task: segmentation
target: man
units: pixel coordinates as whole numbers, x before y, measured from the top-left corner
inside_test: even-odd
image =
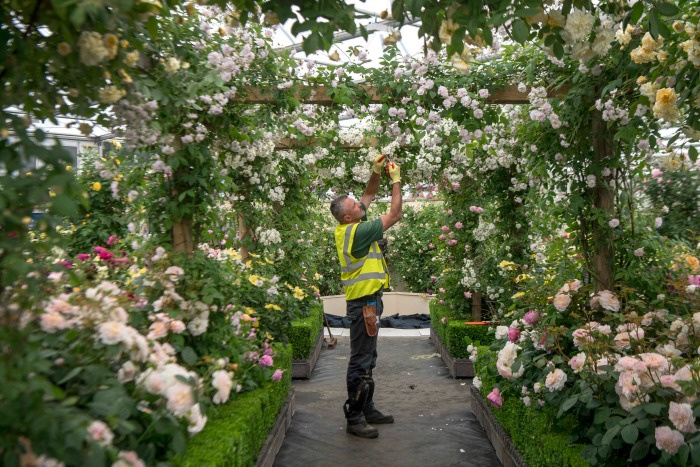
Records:
[[[366,212],[378,190],[386,158],[384,154],[374,158],[373,172],[360,203],[344,194],[332,200],[330,210],[339,223],[335,231],[336,246],[341,268],[341,280],[347,300],[347,315],[351,320],[350,334],[351,352],[347,373],[347,383],[348,399],[344,405],[348,433],[365,438],[377,438],[378,430],[369,424],[393,423],[393,416],[383,414],[374,407],[373,398],[375,387],[371,370],[375,367],[377,355],[377,339],[379,320],[383,310],[382,292],[389,287],[389,277],[386,264],[377,242],[383,238],[383,232],[401,220],[402,198],[399,166],[391,162],[387,164],[386,169],[392,181],[392,198],[389,213],[367,222]]]

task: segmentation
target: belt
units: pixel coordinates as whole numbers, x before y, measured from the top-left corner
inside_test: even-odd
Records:
[[[383,293],[383,292],[380,288],[380,290],[372,294],[361,297],[356,299],[348,300],[346,301],[349,303],[366,302],[372,300],[370,299],[375,299],[375,300],[382,297]]]

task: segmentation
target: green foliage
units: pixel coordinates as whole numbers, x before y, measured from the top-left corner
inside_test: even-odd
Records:
[[[439,276],[439,265],[433,261],[435,251],[434,240],[436,228],[436,222],[441,206],[437,203],[425,203],[424,205],[410,206],[404,206],[401,222],[386,234],[390,241],[386,256],[388,265],[393,274],[398,274],[406,286],[408,292],[419,293],[424,293],[434,289],[434,281],[430,279]]]
[[[68,220],[72,226],[68,251],[73,254],[90,252],[96,246],[106,245],[110,237],[125,238],[128,233],[127,225],[134,220],[134,213],[124,201],[126,194],[117,192],[117,197],[110,188],[110,184],[124,177],[123,173],[128,173],[133,169],[133,165],[128,158],[115,154],[111,154],[101,157],[95,148],[80,153],[80,169],[77,177],[77,181],[83,194],[89,201],[88,205],[80,207],[78,216]],[[103,177],[106,171],[111,177]]]
[[[291,369],[292,351],[290,347],[275,346],[277,355],[276,366],[285,372],[281,381],[267,383],[255,391],[247,393],[222,406],[212,409],[209,414],[209,420],[204,430],[190,440],[187,451],[183,457],[176,459],[175,464],[181,466],[227,466],[246,467],[253,466],[284,404],[291,385]]]
[[[590,465],[582,456],[583,445],[570,443],[570,440],[576,432],[581,422],[572,416],[557,418],[556,409],[549,407],[528,407],[516,396],[510,393],[501,408],[493,408],[490,403],[486,401],[499,423],[512,439],[516,448],[528,465],[545,467],[550,466],[584,467]],[[486,347],[478,347],[478,358],[475,363],[475,373],[481,381],[482,386],[480,392],[485,398],[497,384],[496,379],[492,376],[491,371],[495,362],[495,355]]]
[[[662,235],[691,242],[697,242],[700,229],[700,171],[684,166],[676,168],[671,166],[675,158],[667,156],[671,160],[663,167],[664,171],[662,175],[648,179],[643,186],[646,196],[650,199],[654,212],[663,219],[663,223],[657,231]],[[669,213],[664,212],[664,205]]]
[[[451,356],[455,358],[469,358],[470,354],[468,347],[471,345],[475,346],[480,345],[488,346],[493,342],[494,338],[493,333],[487,325],[473,325],[467,324],[462,320],[456,318],[449,307],[443,304],[439,304],[438,300],[432,300],[430,303],[430,309],[431,325],[447,348]]]
[[[298,360],[308,359],[312,352],[317,339],[324,325],[323,310],[323,304],[320,302],[313,302],[310,307],[310,311],[309,316],[292,321],[292,328],[289,337],[289,344],[293,350],[293,359]]]

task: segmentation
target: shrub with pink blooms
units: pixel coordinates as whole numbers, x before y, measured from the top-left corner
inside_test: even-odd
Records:
[[[590,461],[612,465],[615,459],[625,459],[646,464],[673,461],[681,464],[700,452],[697,436],[700,382],[700,298],[682,284],[687,281],[689,269],[677,263],[667,263],[665,284],[660,284],[660,293],[648,298],[631,288],[615,292],[606,290],[596,291],[576,279],[561,281],[557,290],[543,282],[539,293],[532,280],[529,292],[516,300],[516,305],[506,318],[509,326],[499,325],[496,330],[496,342],[489,352],[479,354],[480,378],[491,383],[481,391],[490,391],[495,385],[499,396],[528,406],[556,408],[556,416],[572,415],[577,419],[576,442],[586,444],[581,455]]]
[[[233,282],[250,281],[250,274],[242,263],[214,261],[198,253],[182,263],[182,257],[159,247],[119,271],[100,264],[99,253],[95,259],[77,260],[70,270],[59,264],[45,279],[36,274],[27,278],[43,288],[44,296],[37,300],[20,284],[11,294],[2,314],[7,321],[10,310],[21,307],[13,332],[2,334],[10,348],[24,349],[3,361],[3,406],[14,415],[4,421],[6,455],[19,455],[17,439],[25,439],[33,451],[73,464],[89,458],[95,466],[119,458],[120,452],[133,451],[148,465],[184,453],[188,437],[201,431],[207,423],[209,407],[225,403],[280,376],[270,342],[270,331],[262,325],[265,312],[278,313],[285,304],[304,299],[285,287],[275,296],[266,296],[268,308],[253,299],[245,300],[228,286]],[[20,403],[32,399],[32,404]]]

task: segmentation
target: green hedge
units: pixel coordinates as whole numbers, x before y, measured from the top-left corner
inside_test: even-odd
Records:
[[[293,354],[292,358],[296,360],[304,360],[309,358],[314,347],[317,338],[324,325],[323,315],[324,314],[322,301],[313,302],[308,317],[292,321],[292,330],[289,336],[289,342],[293,350]]]
[[[280,382],[269,382],[256,390],[238,395],[230,402],[222,406],[216,406],[208,411],[209,420],[204,430],[191,439],[185,457],[175,464],[185,467],[216,466],[239,467],[253,466],[268,436],[285,401],[291,386],[291,347],[278,345],[275,349],[275,367],[284,370],[284,376]]]
[[[535,467],[582,467],[590,465],[581,455],[584,445],[571,445],[568,440],[577,429],[577,420],[571,416],[556,419],[556,409],[552,407],[528,407],[523,404],[519,390],[517,394],[510,392],[502,393],[504,400],[503,406],[497,410],[490,402],[486,402],[499,423],[508,434],[528,466]],[[495,354],[486,347],[479,347],[478,352],[479,357],[475,363],[475,373],[483,383],[480,392],[485,399],[496,383],[495,368]]]
[[[450,308],[444,305],[439,304],[438,300],[432,300],[430,304],[431,325],[435,330],[441,340],[448,350],[451,356],[455,358],[468,358],[469,354],[467,348],[469,344],[490,346],[493,341],[494,337],[493,333],[488,330],[488,326],[482,325],[467,325],[463,319],[457,319],[453,318]],[[446,323],[443,324],[442,318],[446,318]]]

